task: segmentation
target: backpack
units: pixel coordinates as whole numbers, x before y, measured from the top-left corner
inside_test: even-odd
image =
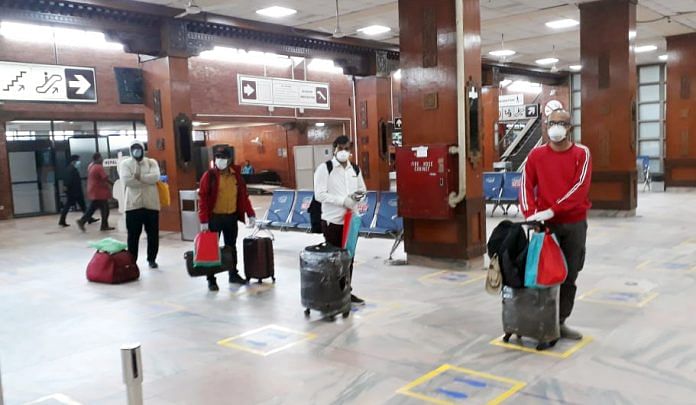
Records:
[[[310,233],[323,233],[322,229],[321,220],[321,216],[322,212],[321,207],[321,203],[317,201],[314,195],[311,202],[307,210],[310,216],[310,222],[311,224]],[[329,160],[325,162],[327,170],[329,174],[333,171],[333,160]],[[351,166],[352,166],[356,174],[356,176],[360,174],[360,170],[358,166],[351,162]]]
[[[528,242],[527,234],[524,228],[521,224],[516,224],[508,220],[500,222],[493,231],[488,241],[487,246],[488,254],[491,260],[497,260],[501,271],[504,285],[514,288],[524,288],[525,270]]]

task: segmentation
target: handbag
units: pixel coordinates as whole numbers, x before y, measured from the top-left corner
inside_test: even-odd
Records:
[[[156,184],[159,196],[160,205],[163,207],[168,207],[171,203],[171,201],[168,184],[162,181],[158,181]]]
[[[344,225],[342,239],[342,248],[348,251],[351,258],[355,257],[355,253],[361,225],[361,217],[352,210],[347,210],[344,219]]]
[[[532,233],[527,254],[527,259],[525,267],[525,287],[532,288],[546,288],[562,284],[567,277],[568,272],[566,260],[556,237],[550,231]]]

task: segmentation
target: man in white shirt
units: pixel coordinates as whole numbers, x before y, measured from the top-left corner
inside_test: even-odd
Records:
[[[126,225],[128,236],[128,250],[137,261],[139,239],[144,226],[147,236],[147,259],[150,269],[159,267],[156,261],[159,245],[159,217],[160,205],[159,194],[156,184],[160,178],[160,170],[156,160],[145,157],[145,148],[142,142],[136,140],[131,143],[130,150],[131,157],[122,160],[118,166],[119,177],[125,188],[125,201]]]
[[[366,188],[363,177],[357,166],[350,161],[352,143],[347,136],[341,135],[333,142],[334,156],[331,161],[323,163],[317,167],[314,177],[314,183],[315,199],[321,203],[321,209],[322,229],[326,242],[341,248],[345,215],[347,210],[355,210],[359,201],[365,196]],[[351,294],[351,302],[358,304],[364,304],[363,300]],[[351,263],[350,276],[352,280],[352,263]]]

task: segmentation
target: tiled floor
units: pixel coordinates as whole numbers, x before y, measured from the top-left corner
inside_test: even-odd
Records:
[[[696,192],[641,194],[635,219],[591,218],[587,264],[579,279],[579,297],[572,323],[592,338],[578,347],[564,341],[555,349],[560,355],[550,356],[490,344],[501,335],[500,299],[483,292],[482,270],[447,273],[448,268],[392,267],[384,265],[391,241],[365,238],[359,243],[354,288],[369,304],[332,323],[320,320],[315,314],[306,321],[299,300],[298,253],[303,246],[320,242],[320,236],[275,232],[276,285],[222,286],[220,293],[208,293],[204,279],[190,279],[185,271],[181,254],[191,246],[173,234],[163,234],[158,271],[143,267],[140,282],[116,286],[87,283],[83,271],[93,252],[85,243],[101,236],[95,228],[83,235],[76,229],[58,229],[55,216],[0,222],[0,364],[6,404],[43,403],[126,404],[119,352],[120,345],[132,342],[142,343],[145,404],[413,404],[420,403],[601,404],[696,404],[696,241]],[[500,214],[488,222],[489,232],[500,219]],[[255,205],[265,206],[268,200],[255,198]]]

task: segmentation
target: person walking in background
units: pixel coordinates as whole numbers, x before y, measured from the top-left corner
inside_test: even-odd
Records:
[[[255,171],[249,160],[245,160],[245,164],[244,165],[241,169],[241,174],[244,175],[251,175],[255,173]]]
[[[238,222],[244,223],[246,214],[249,219],[250,226],[255,225],[255,213],[250,202],[246,185],[241,175],[241,168],[233,164],[233,150],[227,145],[215,145],[213,149],[215,167],[207,171],[201,178],[199,192],[199,217],[202,231],[207,230],[223,234],[225,247],[231,250],[236,268],[229,270],[229,283],[245,284],[246,280],[240,276],[237,267],[237,255],[236,242],[238,234]],[[215,291],[219,290],[214,274],[207,277],[209,291]]]
[[[563,109],[552,111],[547,120],[549,142],[532,150],[524,167],[519,199],[522,212],[528,221],[545,221],[548,226],[557,239],[566,259],[568,270],[567,278],[560,287],[559,317],[562,338],[579,340],[583,337],[581,333],[568,327],[565,322],[571,314],[574,304],[577,287],[576,280],[584,265],[586,252],[587,214],[591,206],[589,195],[592,172],[592,163],[589,149],[585,146],[574,143],[570,138],[572,127],[570,114]]]
[[[338,247],[342,247],[342,242],[346,210],[356,210],[358,202],[365,196],[366,188],[363,177],[357,165],[350,161],[352,144],[347,136],[341,135],[333,142],[334,152],[334,158],[317,166],[314,177],[314,186],[315,198],[321,205],[322,230],[327,243]],[[351,293],[351,302],[360,305],[364,304],[364,300]],[[353,265],[351,261],[350,276],[352,281]]]
[[[130,150],[131,157],[122,160],[118,166],[118,174],[125,187],[125,202],[126,224],[128,236],[128,249],[136,261],[138,257],[138,248],[140,236],[144,226],[147,237],[147,260],[150,268],[159,268],[156,260],[159,247],[159,221],[160,199],[156,184],[160,177],[160,169],[156,160],[145,157],[145,148],[142,142],[136,140],[131,143]]]
[[[91,202],[89,207],[81,219],[77,219],[77,226],[85,233],[85,224],[87,223],[97,208],[100,210],[101,218],[101,231],[108,231],[116,229],[109,226],[108,220],[109,214],[109,200],[111,197],[111,187],[113,184],[109,179],[103,167],[103,159],[100,153],[96,152],[93,156],[93,161],[88,168],[87,191],[87,196]]]
[[[79,155],[71,155],[69,164],[66,170],[66,174],[64,180],[64,185],[67,198],[60,213],[59,226],[66,227],[71,226],[66,223],[66,217],[70,209],[77,204],[82,212],[86,212],[86,207],[84,195],[82,187],[82,180],[79,171],[81,163]],[[89,216],[89,224],[97,221]]]

